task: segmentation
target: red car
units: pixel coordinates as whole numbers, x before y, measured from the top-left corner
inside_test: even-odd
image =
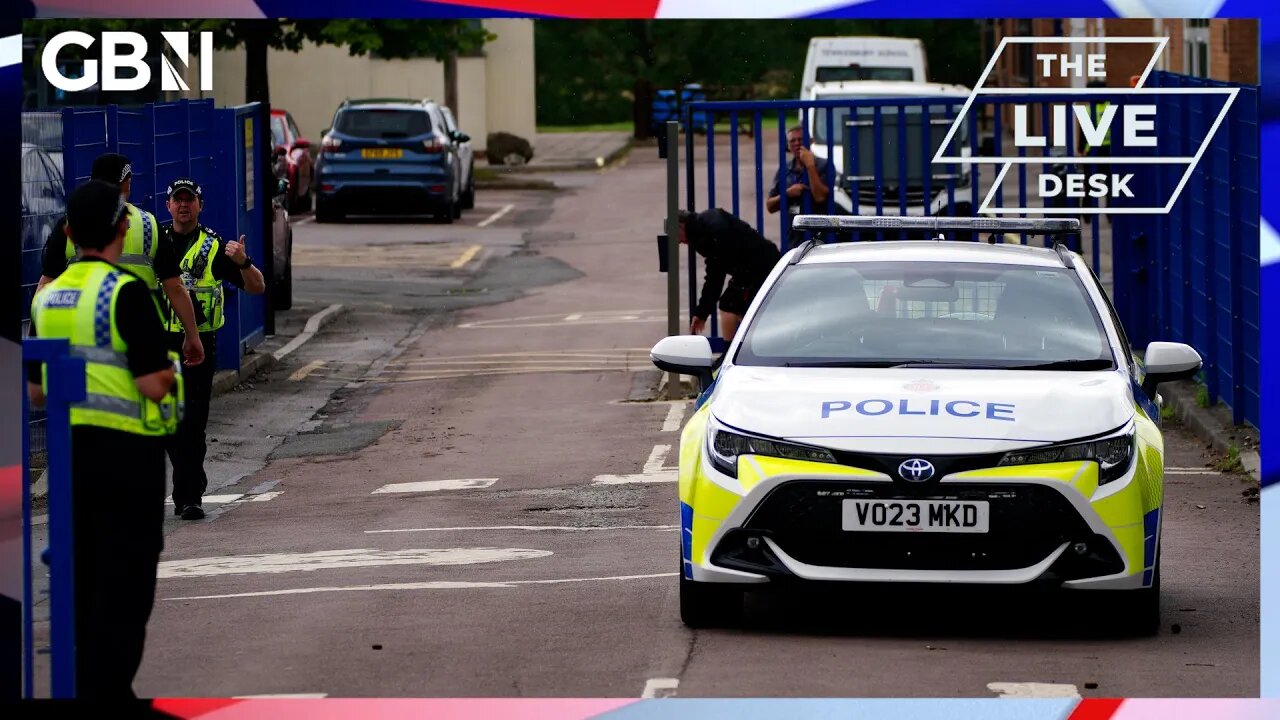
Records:
[[[277,162],[283,158],[287,163],[287,178],[289,182],[289,193],[286,207],[291,212],[305,211],[312,209],[312,197],[314,170],[309,140],[303,138],[291,115],[285,110],[272,108],[270,128]]]

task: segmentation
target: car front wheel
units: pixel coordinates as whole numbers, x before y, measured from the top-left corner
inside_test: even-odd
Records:
[[[681,567],[679,593],[681,621],[689,628],[696,629],[734,626],[740,622],[743,614],[744,600],[744,592],[742,588],[734,585],[696,582],[686,578]]]

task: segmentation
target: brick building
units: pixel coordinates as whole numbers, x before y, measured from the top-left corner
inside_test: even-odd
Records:
[[[1257,84],[1259,79],[1259,36],[1257,19],[1112,19],[995,19],[982,22],[983,57],[990,59],[1003,37],[1103,38],[1108,37],[1169,37],[1169,42],[1153,69],[1242,84]],[[1013,44],[1006,47],[986,83],[990,87],[1086,88],[1088,79],[1084,77],[1045,77],[1035,58],[1036,54],[1048,53],[1069,55],[1105,53],[1108,87],[1130,87],[1134,79],[1142,73],[1151,57],[1152,45],[1143,43],[1101,43],[1090,40],[1074,43]],[[1012,108],[1006,105],[1001,118],[1007,129],[1012,119]],[[1038,113],[1032,113],[1031,128],[1039,129]]]
[[[1259,44],[1257,19],[1113,19],[1000,19],[983,21],[983,56],[989,58],[1002,38],[1014,36],[1054,37],[1168,37],[1170,40],[1155,69],[1237,83],[1258,84]],[[1042,43],[1035,45],[1016,45],[1006,48],[987,84],[1002,87],[1085,87],[1084,78],[1043,78],[1034,67],[1034,54],[1039,53],[1106,53],[1108,70],[1107,85],[1114,87],[1128,87],[1133,76],[1140,75],[1150,58],[1150,46],[1144,44]]]

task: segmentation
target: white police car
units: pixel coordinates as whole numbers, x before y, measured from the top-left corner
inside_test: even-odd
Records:
[[[941,240],[801,244],[783,257],[757,296],[712,380],[713,355],[707,337],[668,336],[652,348],[651,359],[660,369],[704,377],[708,385],[682,435],[679,459],[682,618],[690,627],[732,622],[740,611],[743,590],[780,579],[901,583],[1041,584],[1106,593],[1107,612],[1141,634],[1158,629],[1163,446],[1155,389],[1160,382],[1192,376],[1202,364],[1197,351],[1183,344],[1151,343],[1141,364],[1134,356],[1105,292],[1083,259],[1058,243],[1054,248]],[[892,229],[992,231],[1049,235],[1079,231],[1079,221],[798,216],[796,228]]]

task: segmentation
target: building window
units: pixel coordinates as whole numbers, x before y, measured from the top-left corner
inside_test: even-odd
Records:
[[[1184,61],[1183,65],[1185,73],[1192,76],[1205,78],[1209,77],[1209,19],[1189,19],[1184,22]]]

